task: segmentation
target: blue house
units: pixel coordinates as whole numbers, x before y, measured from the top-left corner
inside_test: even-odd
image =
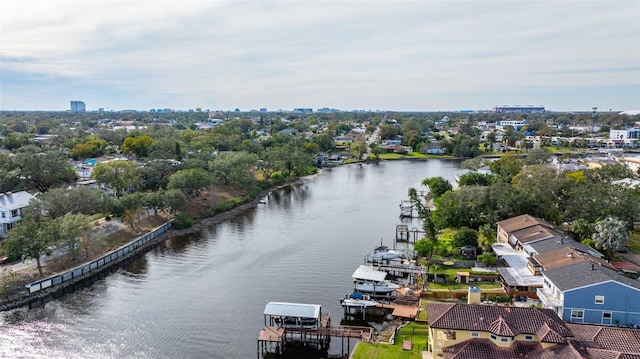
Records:
[[[625,276],[611,269],[589,261],[584,261],[573,264],[554,268],[543,272],[543,287],[536,292],[545,307],[554,309],[561,318],[568,322],[618,326],[640,327],[640,281]]]

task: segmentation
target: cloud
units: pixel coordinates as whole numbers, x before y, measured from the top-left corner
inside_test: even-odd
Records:
[[[499,1],[482,2],[442,1],[408,2],[305,2],[283,1],[247,2],[203,1],[91,1],[77,2],[57,0],[37,3],[13,2],[1,4],[1,72],[2,108],[67,108],[67,99],[56,106],[47,98],[24,95],[31,85],[57,89],[61,98],[70,97],[75,89],[86,89],[88,106],[145,109],[153,107],[194,108],[291,108],[295,107],[378,108],[424,110],[467,108],[489,108],[516,93],[532,97],[524,103],[540,103],[541,92],[529,89],[584,88],[586,94],[598,88],[627,89],[640,86],[640,4],[634,1],[596,2],[555,1],[551,2]],[[610,101],[612,107],[640,108],[638,90],[605,98],[568,98],[567,108],[590,107],[596,101]],[[553,98],[552,107],[563,108],[562,98]],[[444,101],[443,93],[460,102]],[[67,91],[55,82],[70,85]]]

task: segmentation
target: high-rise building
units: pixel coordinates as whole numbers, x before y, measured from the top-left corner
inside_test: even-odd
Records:
[[[82,113],[86,112],[86,107],[84,102],[80,101],[70,101],[70,106],[72,114],[73,113]]]

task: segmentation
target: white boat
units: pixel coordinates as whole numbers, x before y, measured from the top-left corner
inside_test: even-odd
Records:
[[[402,287],[399,284],[386,280],[386,272],[376,270],[366,265],[360,265],[358,269],[353,273],[352,278],[354,278],[354,288],[356,292],[375,294],[389,294]]]
[[[361,293],[350,293],[346,298],[340,299],[340,302],[343,307],[352,308],[367,308],[376,307],[378,304],[378,302],[370,299],[369,295],[364,295]]]
[[[371,259],[376,261],[389,260],[397,258],[402,258],[404,254],[401,252],[389,249],[387,246],[382,245],[377,247],[376,247],[371,255]]]

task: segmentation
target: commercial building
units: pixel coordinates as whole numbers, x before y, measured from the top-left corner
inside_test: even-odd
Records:
[[[70,101],[70,111],[73,113],[82,113],[86,112],[86,107],[84,102],[80,101]]]

